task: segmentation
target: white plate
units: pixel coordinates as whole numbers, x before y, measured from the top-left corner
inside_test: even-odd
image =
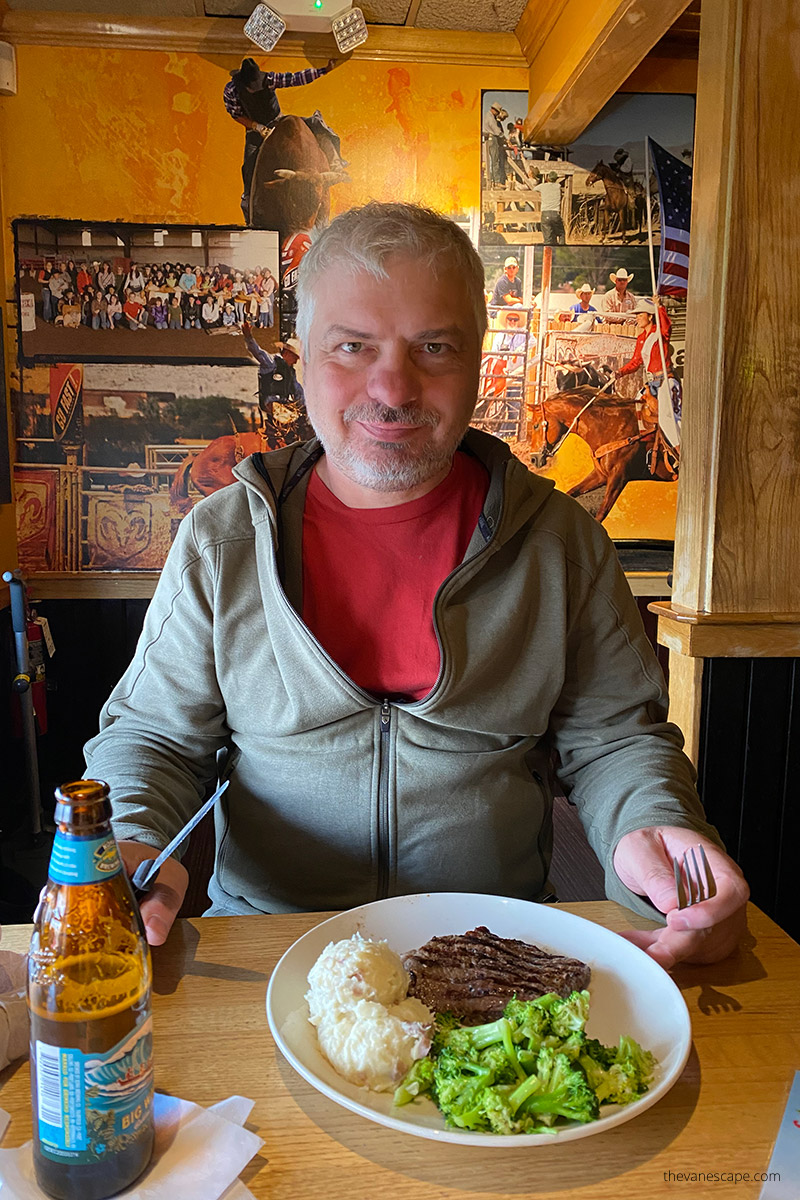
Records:
[[[270,1029],[281,1052],[298,1073],[323,1094],[353,1112],[394,1130],[436,1140],[488,1147],[546,1144],[590,1136],[631,1120],[657,1102],[680,1077],[691,1047],[690,1019],[683,997],[669,975],[640,949],[605,928],[554,907],[514,899],[465,893],[431,893],[392,898],[349,910],[323,922],[297,940],[281,958],[270,979],[266,1001]],[[557,1134],[501,1135],[464,1131],[450,1127],[428,1097],[398,1108],[392,1104],[392,1093],[378,1093],[350,1084],[337,1074],[320,1052],[305,1001],[308,972],[325,946],[358,932],[366,938],[385,939],[398,954],[417,948],[436,935],[460,934],[482,924],[499,936],[521,939],[588,963],[592,968],[590,1015],[586,1032],[607,1044],[615,1044],[623,1033],[634,1037],[659,1060],[654,1082],[646,1096],[625,1107],[605,1106],[598,1121],[564,1126]]]

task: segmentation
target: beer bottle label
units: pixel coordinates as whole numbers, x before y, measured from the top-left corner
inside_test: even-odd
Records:
[[[152,1019],[148,1014],[113,1048],[101,1055],[90,1055],[78,1050],[35,1041],[36,1107],[41,1152],[46,1158],[63,1163],[95,1163],[129,1148],[150,1125],[154,1082],[152,1058]]]
[[[49,876],[54,882],[80,885],[104,881],[120,872],[122,867],[115,839],[107,833],[99,837],[90,838],[64,833],[59,829],[55,835],[50,861]]]

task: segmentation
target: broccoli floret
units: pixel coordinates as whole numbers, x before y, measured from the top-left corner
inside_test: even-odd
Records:
[[[586,1039],[585,1033],[581,1030],[574,1032],[561,1043],[560,1050],[563,1053],[573,1062],[577,1060],[583,1052]]]
[[[639,1088],[638,1072],[631,1063],[619,1062],[612,1065],[608,1070],[603,1072],[603,1078],[595,1087],[595,1093],[601,1103],[618,1104],[628,1104],[639,1098],[642,1093]]]
[[[574,1032],[583,1031],[589,1014],[589,992],[585,990],[580,992],[574,991],[565,999],[558,998],[552,1005],[550,1009],[550,1028],[552,1033],[558,1037],[566,1039]]]
[[[512,1134],[542,1132],[544,1128],[537,1124],[537,1119],[527,1113],[512,1109],[509,1088],[491,1087],[485,1093],[483,1105],[489,1127],[493,1133]]]
[[[557,998],[549,996],[532,1001],[521,1001],[515,996],[508,1003],[504,1011],[504,1015],[511,1025],[513,1041],[518,1044],[526,1040],[530,1043],[530,1048],[538,1049],[542,1039],[549,1030],[549,1006],[541,1002]]]
[[[622,1035],[620,1039],[616,1055],[616,1062],[630,1064],[635,1069],[642,1091],[647,1090],[647,1086],[652,1080],[656,1061],[652,1053],[644,1050],[636,1040],[631,1037]]]
[[[583,1049],[583,1055],[590,1057],[594,1062],[602,1067],[607,1068],[611,1066],[616,1059],[618,1051],[618,1047],[609,1047],[602,1044],[599,1040],[592,1038],[586,1038]]]
[[[433,1045],[436,1052],[440,1053],[446,1049],[458,1056],[471,1061],[477,1057],[477,1053],[472,1041],[471,1030],[467,1028],[459,1027],[434,1033]]]
[[[506,1049],[501,1043],[496,1043],[479,1052],[478,1061],[481,1066],[490,1069],[497,1084],[515,1084],[519,1078],[513,1064],[509,1059]]]
[[[481,1107],[481,1096],[493,1081],[490,1069],[460,1060],[449,1050],[444,1050],[436,1061],[434,1072],[434,1091],[436,1101],[448,1122],[463,1128],[480,1128],[485,1121]]]
[[[418,1096],[432,1090],[434,1079],[434,1063],[430,1057],[426,1057],[415,1062],[403,1080],[394,1093],[394,1105],[399,1106],[410,1102]]]
[[[505,1051],[509,1063],[519,1079],[525,1079],[525,1073],[518,1061],[516,1049],[513,1041],[510,1021],[505,1017],[501,1017],[498,1021],[474,1027],[470,1031],[472,1045],[480,1051],[496,1043],[501,1043]]]
[[[549,1048],[545,1048],[540,1052],[536,1079],[538,1086],[534,1087],[530,1080],[512,1093],[511,1103],[523,1111],[537,1117],[545,1124],[551,1124],[559,1116],[583,1122],[594,1120],[599,1114],[599,1102],[580,1066],[572,1063],[564,1053],[555,1053]]]

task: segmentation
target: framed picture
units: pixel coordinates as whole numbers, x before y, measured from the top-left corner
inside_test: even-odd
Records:
[[[21,219],[13,221],[19,318],[19,353],[22,364],[128,362],[236,365],[251,362],[240,333],[244,322],[258,329],[260,342],[270,350],[279,339],[278,288],[280,273],[278,232],[236,228],[93,223],[52,219]]]

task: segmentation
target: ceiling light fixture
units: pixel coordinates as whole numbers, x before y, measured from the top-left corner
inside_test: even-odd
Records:
[[[367,40],[368,30],[362,11],[351,3],[341,8],[341,0],[273,0],[272,4],[261,3],[257,4],[244,26],[244,34],[265,52],[271,52],[285,31],[332,33],[340,53],[348,53]]]

